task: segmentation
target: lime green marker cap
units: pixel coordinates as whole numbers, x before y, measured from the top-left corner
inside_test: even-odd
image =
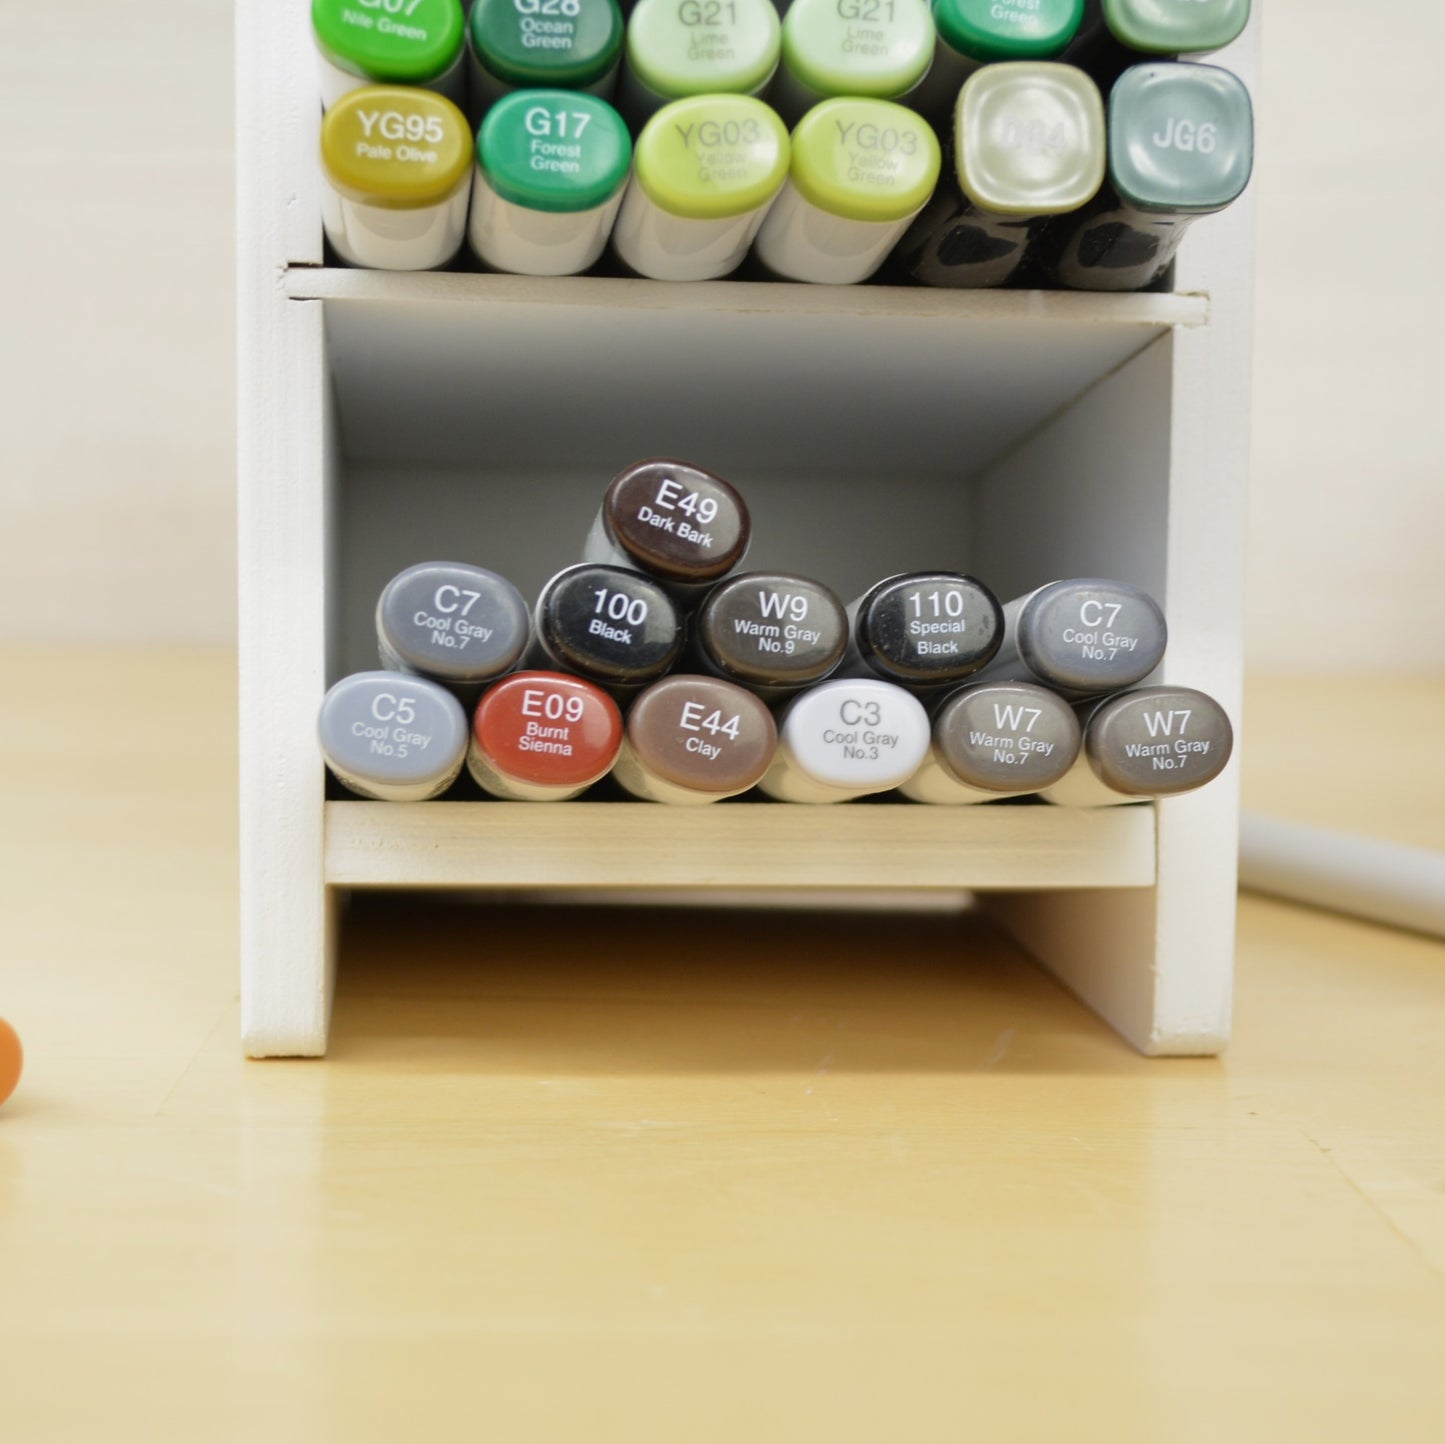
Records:
[[[778,66],[781,26],[773,0],[640,0],[628,21],[626,58],[632,71],[650,91],[670,99],[705,93],[758,93]]]
[[[564,90],[529,90],[513,92],[490,108],[477,137],[477,161],[491,189],[508,202],[532,210],[560,213],[590,210],[605,203],[626,181],[631,157],[631,138],[619,114],[607,102],[584,92]]]
[[[1129,48],[1152,54],[1173,55],[1205,52],[1221,48],[1234,40],[1244,28],[1250,13],[1250,0],[1101,0],[1106,26],[1118,41]]]
[[[1047,59],[1061,52],[1077,33],[1084,14],[1084,0],[933,0],[933,16],[940,37],[949,47],[963,55],[983,63],[1013,60]]]
[[[465,23],[460,0],[406,0],[394,7],[376,0],[312,0],[312,21],[315,40],[324,57],[342,71],[376,82],[419,85],[446,72],[459,56],[463,44]]]
[[[321,127],[321,153],[326,177],[337,192],[355,201],[395,210],[428,207],[447,199],[470,175],[472,153],[471,134],[465,117],[448,99],[427,90],[396,86],[373,86],[352,91],[328,108]]]
[[[636,141],[634,168],[636,180],[648,199],[666,213],[694,219],[721,219],[753,211],[772,199],[787,177],[790,153],[789,135],[780,118],[767,104],[747,96],[715,95],[686,98],[669,104],[653,114]]]
[[[931,13],[924,0],[794,0],[783,21],[782,48],[784,65],[796,80],[817,95],[891,98],[909,92],[925,74],[934,56],[935,30]]]
[[[485,69],[509,86],[580,88],[599,82],[619,60],[626,28],[617,0],[475,0],[469,23],[472,48]]]
[[[931,197],[941,168],[941,148],[930,126],[916,113],[892,102],[859,98],[834,98],[816,105],[793,130],[790,180],[804,200],[830,214],[859,221],[888,222],[910,217]]]

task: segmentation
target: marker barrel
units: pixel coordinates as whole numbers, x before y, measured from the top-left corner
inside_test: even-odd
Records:
[[[853,284],[865,280],[877,270],[934,191],[942,159],[937,138],[928,123],[911,110],[884,100],[834,99],[821,102],[806,114],[792,133],[789,178],[767,215],[754,242],[754,255],[777,276],[792,280],[828,284]]]
[[[1069,772],[1078,755],[1082,732],[1073,708],[1054,692],[1028,683],[980,683],[953,692],[933,718],[930,753],[916,773],[900,789],[913,801],[939,805],[979,804],[1037,792],[1057,782]]]
[[[352,90],[371,85],[401,85],[417,87],[443,94],[460,108],[465,102],[464,34],[465,20],[459,0],[418,0],[407,15],[384,0],[312,0],[312,37],[316,48],[322,106],[328,109]]]
[[[427,270],[447,263],[459,249],[465,233],[472,172],[472,138],[465,117],[448,99],[428,91],[395,86],[356,89],[338,100],[325,114],[321,131],[322,182],[322,219],[327,239],[344,262],[368,268],[401,271]]]
[[[447,790],[458,774],[467,748],[467,720],[460,702],[444,687],[427,679],[389,671],[355,673],[340,680],[325,694],[318,721],[318,737],[323,758],[334,775],[351,791],[376,800],[406,802],[428,800]]]
[[[626,791],[645,800],[684,805],[713,803],[746,791],[757,783],[773,758],[777,742],[776,724],[764,703],[743,688],[709,677],[679,674],[657,681],[639,695],[630,708],[624,738],[613,776]]]
[[[1151,596],[1128,583],[1096,578],[1058,580],[1012,601],[1003,607],[1004,637],[996,658],[974,676],[976,681],[1016,681],[1038,683],[1074,701],[1134,686],[1152,672],[1163,657],[1168,635],[1164,615]]]
[[[670,103],[652,115],[635,142],[633,170],[614,229],[613,246],[618,258],[636,274],[662,280],[697,281],[725,276],[742,263],[768,209],[788,176],[789,134],[772,108],[749,96],[719,95],[690,98]]]
[[[603,253],[620,205],[631,157],[631,141],[620,115],[604,101],[578,91],[536,90],[512,94],[491,107],[478,134],[468,237],[473,251],[482,263],[498,271],[540,276],[572,275],[590,268]]]
[[[923,705],[908,692],[889,683],[869,679],[831,680],[807,691],[786,706],[778,723],[779,743],[773,762],[759,784],[763,791],[777,800],[806,803],[835,803],[900,787],[924,761],[930,745],[930,723]]]
[[[1233,748],[1233,731],[1225,710],[1209,695],[1190,688],[1148,687],[1107,698],[1079,709],[1084,743],[1072,770],[1060,781],[1042,792],[1044,799],[1057,805],[1081,807],[1108,806],[1179,795],[1198,789],[1214,779],[1228,763]]]
[[[467,757],[468,770],[479,786],[490,795],[515,801],[559,801],[571,799],[606,775],[615,762],[622,739],[622,717],[616,703],[601,688],[583,679],[547,671],[526,671],[513,674],[487,690],[475,711]]]

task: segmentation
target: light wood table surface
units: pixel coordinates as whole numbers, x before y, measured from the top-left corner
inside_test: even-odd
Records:
[[[353,910],[329,1061],[244,1063],[237,1038],[232,659],[221,652],[29,653],[7,650],[0,822],[0,1008],[25,1038],[28,1071],[0,1118],[0,1440],[42,1441],[440,1441],[656,1444],[984,1441],[1435,1441],[1445,1428],[1445,945],[1257,899],[1242,902],[1236,1042],[1224,1060],[1145,1061],[982,924],[947,914],[906,919],[364,903]],[[1445,685],[1394,688],[1396,727],[1366,796],[1319,784],[1357,719],[1337,708],[1297,721],[1334,689],[1300,683],[1253,687],[1246,748],[1247,797],[1256,805],[1425,843],[1445,844],[1445,776],[1422,776],[1412,746],[1443,731]]]

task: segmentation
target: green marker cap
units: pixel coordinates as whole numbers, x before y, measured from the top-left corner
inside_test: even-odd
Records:
[[[923,206],[933,192],[941,167],[941,148],[931,126],[913,111],[888,101],[834,97],[812,108],[793,131],[790,180],[807,202],[832,215],[860,221],[887,222],[905,219]]]
[[[667,104],[652,116],[635,142],[635,176],[645,195],[664,212],[692,219],[721,219],[750,212],[772,200],[788,175],[790,147],[786,126],[769,106],[749,96],[714,95],[687,98]]]
[[[457,59],[463,46],[465,22],[460,0],[408,0],[395,11],[372,0],[312,0],[312,21],[315,40],[323,55],[340,70],[371,81],[402,84],[421,84],[445,73]]]
[[[1081,69],[1060,63],[1024,61],[988,65],[974,72],[964,84],[955,113],[955,156],[959,183],[967,198],[982,209],[1003,215],[1030,216],[1064,213],[1084,205],[1096,194],[1104,179],[1106,158],[1104,105],[1098,87]]]
[[[471,133],[465,117],[447,98],[424,89],[396,86],[372,86],[351,91],[327,110],[321,126],[321,154],[325,173],[334,190],[350,199],[383,208],[401,210],[432,206],[449,198],[470,175]]]
[[[617,0],[556,0],[556,9],[544,8],[549,0],[476,0],[470,15],[469,30],[473,50],[485,69],[509,86],[530,87],[584,88],[602,79],[615,64],[622,50],[625,25]]]
[[[1129,48],[1153,54],[1172,55],[1211,51],[1229,44],[1240,34],[1249,18],[1251,0],[1101,0],[1106,26],[1118,41]]]
[[[627,31],[627,65],[648,89],[669,99],[707,93],[755,93],[763,87],[776,69],[780,52],[781,23],[772,0],[640,0],[629,19]]]
[[[603,204],[625,183],[631,158],[631,139],[622,118],[608,103],[584,92],[563,90],[528,90],[511,93],[489,109],[477,137],[477,162],[491,189],[508,202],[528,209],[557,213],[587,211]]]
[[[1220,67],[1162,62],[1139,65],[1126,70],[1112,89],[1109,105],[1109,167],[1111,180],[1125,202],[1141,210],[1175,213],[1206,213],[1223,208],[1237,198],[1249,180],[1253,159],[1253,119],[1249,92],[1237,77]]]
[[[808,89],[822,96],[861,96],[888,98],[904,95],[918,83],[932,63],[936,34],[931,12],[923,0],[794,0],[782,24],[782,53],[787,70]]]
[[[1084,15],[1084,0],[933,0],[933,16],[940,38],[952,49],[969,58],[985,63],[1014,60],[1047,59],[1061,52],[1075,36]]]

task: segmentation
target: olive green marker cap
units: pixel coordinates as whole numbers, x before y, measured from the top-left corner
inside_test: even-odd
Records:
[[[948,46],[961,54],[984,63],[1014,60],[1047,59],[1060,53],[1074,37],[1083,19],[1084,0],[1032,0],[1026,4],[1016,0],[933,0],[933,16],[939,35]]]
[[[790,180],[804,200],[830,214],[859,221],[891,222],[913,215],[931,197],[941,168],[941,148],[930,126],[917,113],[889,101],[836,97],[816,105],[793,130]]]
[[[782,52],[787,70],[806,88],[822,96],[863,96],[887,98],[903,95],[921,80],[932,62],[936,34],[931,12],[923,0],[793,0],[782,26]],[[867,40],[859,40],[859,31],[869,33]]]
[[[470,174],[472,147],[470,126],[454,104],[432,91],[398,86],[369,86],[348,93],[327,110],[321,129],[321,155],[326,176],[336,191],[352,200],[391,209],[423,208],[444,201]]]
[[[750,212],[772,200],[787,177],[790,153],[788,132],[772,108],[752,97],[733,95],[689,97],[666,105],[652,116],[635,142],[634,173],[643,193],[664,212],[692,219],[721,219]]]
[[[1251,0],[1102,0],[1102,10],[1108,29],[1120,43],[1132,49],[1154,54],[1171,55],[1211,51],[1229,44],[1240,34],[1249,18]]]
[[[417,0],[406,13],[393,14],[384,9],[366,7],[353,0],[312,0],[312,25],[317,46],[331,63],[345,72],[382,83],[418,84],[443,74],[456,61],[463,44],[465,21],[460,0]]]
[[[753,93],[759,91],[776,69],[780,52],[781,23],[772,0],[640,0],[628,21],[626,49],[628,65],[641,82],[654,93],[671,99],[702,93]]]
[[[477,137],[477,162],[491,189],[508,202],[533,210],[560,213],[586,211],[603,204],[625,183],[631,158],[631,139],[621,116],[605,101],[579,90],[519,90],[503,98],[489,109]]]
[[[575,14],[520,11],[514,0],[476,0],[469,21],[471,43],[484,68],[509,86],[582,88],[601,80],[616,63],[623,47],[625,24],[617,0],[579,0]]]

